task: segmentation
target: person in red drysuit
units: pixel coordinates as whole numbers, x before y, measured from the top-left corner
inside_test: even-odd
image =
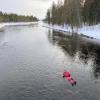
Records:
[[[70,72],[69,71],[65,71],[63,74],[63,78],[65,78],[69,81],[72,86],[75,85],[76,85],[76,81],[72,78]]]

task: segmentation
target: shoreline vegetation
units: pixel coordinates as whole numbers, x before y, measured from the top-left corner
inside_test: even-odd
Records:
[[[13,13],[7,14],[9,13],[4,13],[0,11],[0,23],[1,23],[5,22],[3,23],[8,22],[34,22],[38,21],[38,18],[37,18],[33,16],[29,16],[19,15]]]
[[[92,26],[96,25],[100,23],[100,0],[64,0],[64,3],[62,0],[58,0],[58,3],[53,2],[52,6],[47,10],[47,14],[45,19],[43,20],[46,22],[50,25],[52,24],[53,25],[63,26],[63,28],[65,24],[67,26],[71,28],[72,33],[75,33],[74,29],[76,28],[77,30],[82,27],[87,26]]]

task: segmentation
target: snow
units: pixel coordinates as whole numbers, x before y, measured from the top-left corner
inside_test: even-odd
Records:
[[[0,32],[4,31],[3,30],[4,25],[2,24],[0,24]]]
[[[19,26],[30,25],[38,22],[14,22],[12,23],[4,23],[5,26]]]
[[[9,22],[7,23],[0,23],[0,29],[4,28],[6,26],[22,26],[29,25],[37,23],[38,22]]]
[[[0,29],[4,27],[4,25],[0,24]]]
[[[83,28],[79,29],[79,32],[85,35],[98,39],[100,39],[100,24],[96,25],[90,26],[84,26]]]
[[[46,27],[57,31],[66,32],[71,32],[71,28],[69,27],[66,26],[68,25],[63,26],[59,25],[52,25],[44,24],[43,27]]]
[[[100,24],[96,25],[90,26],[85,25],[81,28],[78,29],[78,32],[80,34],[81,34],[91,37],[98,39],[100,39]],[[67,32],[71,32],[71,28],[67,25],[62,26],[56,25],[52,25],[44,24],[43,27],[46,27],[57,31],[64,32],[64,33]],[[76,31],[77,33],[77,30],[73,29]]]

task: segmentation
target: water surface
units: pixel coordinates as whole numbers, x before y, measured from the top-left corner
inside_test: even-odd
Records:
[[[28,26],[19,26],[5,27],[4,31],[0,33],[0,100],[74,100],[100,100],[100,52],[99,54],[100,49],[100,45],[92,42],[80,36],[76,35],[70,35],[69,33],[65,33],[68,35],[64,35],[63,33],[56,32],[50,29],[45,28],[40,26],[39,24],[34,24],[36,25]],[[73,78],[77,81],[77,85],[73,87],[64,79],[62,77],[64,70],[68,70],[70,71]]]

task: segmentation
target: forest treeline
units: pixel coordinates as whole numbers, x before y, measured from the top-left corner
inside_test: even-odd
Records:
[[[0,13],[0,22],[28,22],[37,21],[39,20],[35,17],[31,16],[27,16],[14,14],[13,13],[9,14],[1,12]]]
[[[100,0],[63,0],[65,1],[61,0],[58,0],[58,3],[57,4],[53,2],[52,7],[49,8],[47,12],[46,19],[44,20],[48,21],[48,23],[63,25],[66,24],[70,25],[73,30],[73,28],[74,26],[79,27],[82,25],[84,24],[82,23],[90,25],[97,24],[100,22]]]

